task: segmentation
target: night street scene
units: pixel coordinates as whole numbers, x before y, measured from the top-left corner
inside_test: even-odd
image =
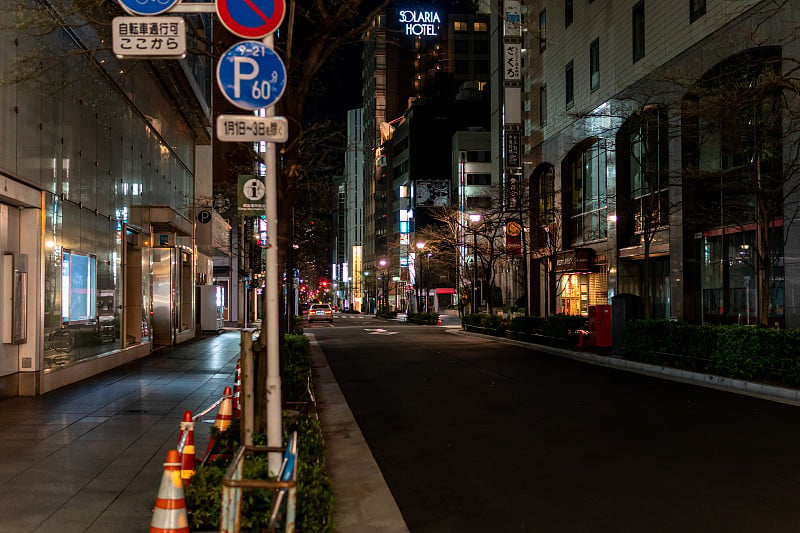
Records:
[[[800,130],[800,0],[580,0],[5,0],[0,3],[0,519],[0,533],[255,532],[428,533],[513,532],[787,532],[800,530]]]

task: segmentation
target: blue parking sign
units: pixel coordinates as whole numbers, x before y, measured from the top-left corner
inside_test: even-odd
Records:
[[[287,76],[285,67],[279,56],[270,48],[258,41],[242,41],[234,45],[223,54],[218,63],[217,70],[217,82],[223,94],[229,102],[242,109],[254,110],[274,104],[282,95],[285,89]]]
[[[119,2],[124,9],[131,14],[138,15],[157,15],[165,12],[174,6],[179,0],[119,0]]]

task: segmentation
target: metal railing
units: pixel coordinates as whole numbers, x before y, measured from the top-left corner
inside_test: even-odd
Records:
[[[297,432],[293,432],[285,449],[267,446],[245,445],[239,447],[222,480],[222,503],[220,525],[220,533],[238,533],[241,525],[241,497],[243,489],[272,490],[273,495],[268,526],[268,532],[275,532],[278,525],[281,507],[285,497],[286,500],[285,525],[283,530],[287,533],[294,533],[295,529],[297,497]],[[245,453],[269,453],[271,452],[283,452],[283,459],[276,480],[243,479],[243,466]]]

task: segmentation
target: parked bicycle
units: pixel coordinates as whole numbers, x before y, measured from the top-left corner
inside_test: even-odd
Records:
[[[64,353],[68,353],[74,348],[74,336],[71,331],[61,328],[63,329],[56,330],[48,335],[45,340],[45,350],[52,349]]]

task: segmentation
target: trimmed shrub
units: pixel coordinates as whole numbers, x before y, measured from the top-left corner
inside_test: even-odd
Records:
[[[408,314],[407,321],[412,323],[426,325],[437,325],[439,318],[439,314],[435,312],[419,312],[421,313]]]
[[[283,441],[287,442],[291,432],[298,431],[298,491],[296,524],[299,532],[328,532],[334,530],[333,521],[334,498],[332,485],[326,463],[327,451],[319,422],[314,416],[287,411],[283,413]],[[192,530],[218,530],[220,519],[222,479],[240,442],[240,418],[235,418],[227,430],[222,433],[212,427],[210,432],[215,439],[214,453],[218,456],[199,468],[184,491]],[[309,339],[302,335],[285,335],[286,357],[282,364],[282,391],[286,402],[308,401],[308,380],[311,374],[311,355]],[[273,492],[265,490],[242,490],[242,531],[266,531]],[[244,464],[244,478],[249,479],[269,479],[267,454],[246,454]],[[254,444],[266,444],[266,436],[262,433],[254,436]]]
[[[663,320],[633,320],[626,324],[621,341],[625,357],[632,360],[719,375],[725,377],[795,386],[800,384],[800,330],[779,330],[737,325],[721,326],[701,326]]]

